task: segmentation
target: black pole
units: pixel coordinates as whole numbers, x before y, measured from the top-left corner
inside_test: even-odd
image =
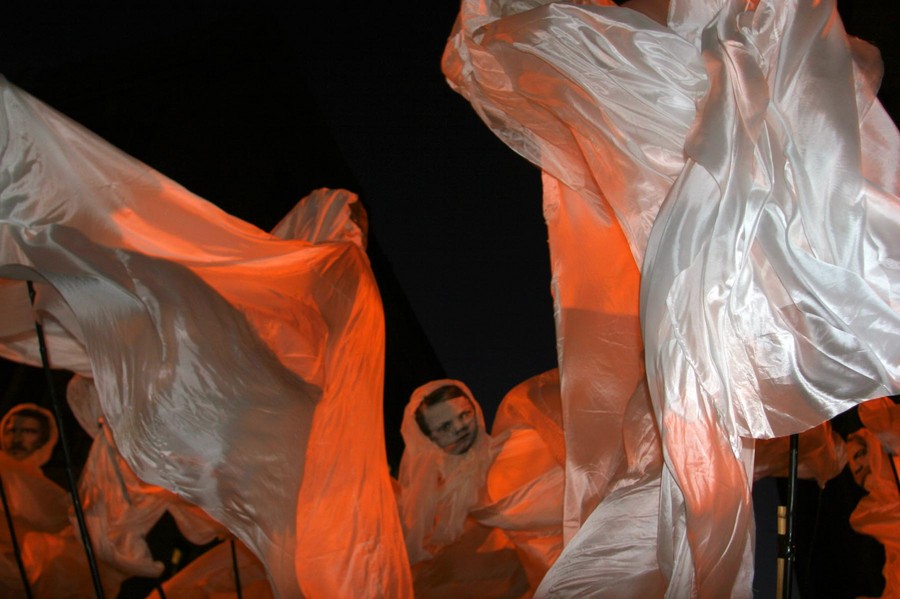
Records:
[[[10,533],[11,542],[17,565],[27,598],[32,599],[32,594],[24,564],[22,561],[21,554],[18,544],[11,513],[5,492],[2,477],[0,477],[0,496],[5,514],[7,526]]]
[[[790,436],[789,459],[789,471],[787,493],[787,506],[781,504],[777,508],[777,539],[778,537],[776,599],[790,599],[792,592],[793,565],[795,560],[793,533],[793,520],[796,491],[799,437],[795,434]]]
[[[790,436],[789,465],[788,494],[785,547],[785,567],[783,583],[783,599],[790,599],[792,594],[792,584],[793,566],[795,562],[794,540],[793,536],[796,495],[796,486],[798,478],[798,457],[799,437],[796,433]]]
[[[53,383],[46,347],[43,328],[35,317],[35,326],[43,368],[49,389],[60,442],[62,446],[68,483],[75,513],[88,562],[91,572],[94,589],[98,599],[104,599],[104,594],[100,579],[99,572],[87,528],[74,474],[74,470],[63,423],[62,408]],[[27,285],[30,302],[34,306],[35,291],[32,281],[28,280]]]
[[[231,548],[232,562],[235,581],[237,596],[238,599],[242,599],[242,591],[239,572],[235,543],[233,537],[230,541]]]

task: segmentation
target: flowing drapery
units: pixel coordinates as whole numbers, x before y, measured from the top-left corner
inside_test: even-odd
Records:
[[[223,523],[264,562],[276,593],[283,597],[407,596],[412,586],[385,458],[381,410],[384,339],[382,306],[366,256],[356,244],[281,240],[229,215],[119,151],[0,78],[0,303],[0,351],[5,357],[37,365],[39,361],[24,279],[36,280],[37,310],[47,335],[51,365],[94,378],[103,413],[124,459],[143,481],[173,491]]]
[[[483,2],[464,0],[442,64],[450,83],[503,141],[544,170],[544,206],[549,228],[567,449],[566,531],[568,540],[603,497],[622,488],[624,409],[642,377],[643,362],[665,456],[658,498],[644,492],[644,501],[659,501],[658,560],[672,596],[745,596],[750,594],[752,515],[750,497],[753,439],[781,436],[809,428],[864,399],[889,393],[900,385],[897,251],[900,138],[874,95],[880,74],[876,51],[845,34],[832,2],[671,1],[667,28],[628,8],[535,1]],[[601,568],[593,572],[593,587],[615,582],[616,571]]]

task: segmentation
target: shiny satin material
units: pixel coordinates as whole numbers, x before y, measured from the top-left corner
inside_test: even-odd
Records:
[[[91,535],[95,556],[107,566],[112,567],[124,578],[135,576],[157,578],[163,573],[164,565],[154,560],[145,537],[164,513],[169,511],[183,535],[194,544],[202,545],[227,535],[226,529],[210,518],[201,510],[161,487],[148,485],[139,480],[118,453],[109,428],[101,424],[85,463],[79,482],[79,491],[88,529]]]
[[[752,438],[783,436],[810,428],[862,400],[894,392],[900,387],[898,292],[898,172],[900,137],[874,95],[880,75],[877,54],[860,41],[847,39],[832,2],[671,1],[668,29],[628,8],[551,3],[487,3],[465,0],[445,51],[443,69],[452,87],[467,98],[487,125],[511,147],[544,170],[544,210],[549,228],[567,453],[566,536],[569,541],[597,504],[621,483],[623,444],[618,435],[598,433],[625,429],[624,408],[646,374],[666,457],[660,485],[658,554],[668,596],[749,596],[752,571]],[[594,590],[616,583],[616,571],[599,566],[589,582]]]
[[[472,512],[472,517],[482,524],[502,529],[515,546],[532,591],[536,590],[549,568],[554,564],[562,549],[562,535],[565,456],[561,424],[562,420],[558,370],[552,370],[524,381],[508,392],[498,407],[492,431],[492,463],[487,473],[484,496]]]
[[[0,79],[0,304],[0,350],[3,356],[35,365],[39,361],[24,279],[36,280],[38,313],[47,334],[51,364],[94,379],[103,413],[123,458],[142,481],[170,490],[203,509],[245,543],[263,562],[279,597],[410,596],[411,581],[386,463],[381,416],[384,330],[381,302],[365,255],[354,242],[319,243],[281,240],[219,210]]]

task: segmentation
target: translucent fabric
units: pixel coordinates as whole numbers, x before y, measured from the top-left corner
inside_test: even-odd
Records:
[[[146,541],[146,535],[167,510],[173,517],[183,535],[193,543],[201,545],[225,536],[227,531],[198,508],[186,502],[171,492],[157,486],[147,485],[139,480],[118,453],[108,427],[101,425],[82,471],[79,489],[88,529],[91,535],[95,555],[108,566],[117,570],[125,578],[132,576],[156,578],[163,574],[164,565],[154,560]]]
[[[737,0],[671,1],[667,28],[628,8],[546,2],[464,0],[442,62],[448,80],[499,137],[544,171],[544,208],[549,227],[567,455],[565,520],[567,541],[607,493],[626,488],[622,438],[609,432],[623,429],[626,404],[640,388],[643,361],[665,454],[659,498],[658,562],[667,583],[667,596],[750,596],[752,571],[752,439],[783,436],[812,427],[864,399],[883,395],[900,387],[898,292],[898,172],[900,137],[874,95],[881,74],[876,51],[845,34],[832,1],[744,2]],[[599,568],[590,577],[594,590],[618,583],[616,570]],[[645,479],[632,470],[632,482]]]
[[[384,338],[382,305],[367,259],[356,243],[284,241],[227,214],[111,146],[5,81],[0,79],[0,316],[0,352],[6,357],[36,365],[39,361],[24,279],[36,280],[38,314],[47,334],[51,364],[93,378],[104,416],[123,458],[143,482],[170,490],[222,523],[264,562],[277,597],[410,596],[411,580],[386,462],[381,415]]]

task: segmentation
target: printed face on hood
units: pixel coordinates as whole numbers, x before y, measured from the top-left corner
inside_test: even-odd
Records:
[[[446,452],[455,455],[461,455],[467,452],[477,440],[478,432],[475,410],[470,400],[465,395],[461,395],[429,406],[422,406],[422,415],[429,432],[428,436],[433,442]]]
[[[864,487],[866,480],[871,472],[868,460],[868,446],[862,441],[858,439],[853,439],[847,445],[849,466],[854,479],[859,486]]]
[[[43,418],[25,414],[16,414],[5,420],[2,432],[2,451],[16,460],[25,460],[48,441],[49,434],[48,425]]]

